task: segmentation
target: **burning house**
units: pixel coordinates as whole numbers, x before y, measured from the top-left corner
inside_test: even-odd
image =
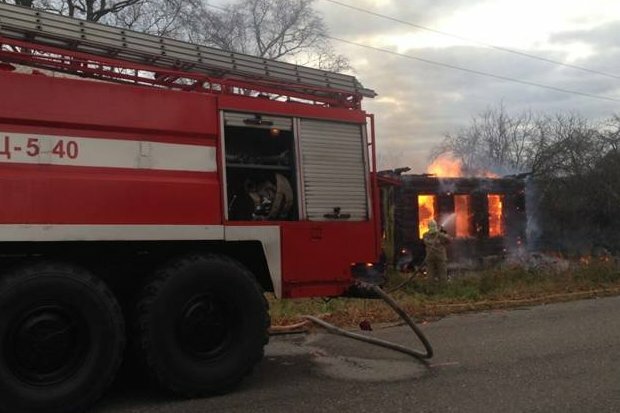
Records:
[[[525,185],[523,180],[516,177],[494,177],[490,175],[481,177],[443,177],[432,174],[414,175],[400,175],[389,170],[379,174],[382,188],[383,223],[385,251],[388,261],[396,263],[403,255],[415,264],[423,262],[425,253],[422,237],[428,229],[428,223],[432,218],[445,229],[454,239],[449,248],[449,257],[451,262],[456,263],[482,264],[485,257],[502,257],[506,251],[519,246],[524,242],[526,227],[525,198]],[[434,171],[439,174],[458,175],[461,170]]]

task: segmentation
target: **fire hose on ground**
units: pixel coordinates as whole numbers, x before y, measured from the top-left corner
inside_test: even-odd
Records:
[[[422,352],[418,350],[385,340],[356,333],[343,329],[314,316],[307,315],[302,317],[326,329],[328,332],[371,344],[386,348],[412,356],[419,359],[429,359],[433,357],[433,349],[427,338],[413,320],[397,302],[381,288],[375,285],[362,282],[358,282],[358,286],[371,290],[383,299],[400,317],[410,328],[415,334],[423,345],[426,352]]]

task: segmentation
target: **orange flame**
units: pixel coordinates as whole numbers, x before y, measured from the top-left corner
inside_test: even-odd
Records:
[[[427,173],[434,175],[438,177],[447,178],[463,177],[464,175],[462,161],[453,157],[451,154],[442,154],[435,159],[427,168]],[[491,178],[499,178],[499,175],[496,174],[487,170],[480,170],[473,174],[467,176],[473,176]]]
[[[503,195],[491,194],[487,195],[488,202],[489,222],[489,237],[498,237],[504,235],[503,208]]]
[[[454,219],[450,225],[449,231],[458,238],[464,238],[472,236],[474,230],[470,195],[454,195]],[[462,162],[449,153],[438,156],[428,167],[426,172],[441,178],[456,178],[465,176]],[[503,207],[503,195],[489,194],[488,198],[489,218],[489,237],[495,237],[504,236]],[[435,205],[435,196],[429,195],[420,195],[418,199],[419,213],[419,231],[420,239],[428,230],[428,221],[438,216]],[[480,170],[476,174],[466,175],[490,178],[499,178],[497,174],[484,170]]]
[[[418,210],[419,234],[420,240],[428,230],[428,224],[431,219],[435,219],[436,217],[435,201],[436,197],[433,195],[418,195]]]
[[[489,171],[483,170],[478,173],[477,176],[488,178],[497,178],[501,177],[499,175]]]
[[[458,160],[449,155],[445,154],[436,158],[427,169],[427,173],[435,175],[439,177],[462,177],[462,163]]]

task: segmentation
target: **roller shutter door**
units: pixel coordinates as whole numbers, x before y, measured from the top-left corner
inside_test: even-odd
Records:
[[[301,119],[299,135],[306,217],[310,220],[318,221],[331,220],[324,215],[333,213],[335,207],[341,207],[341,214],[350,214],[349,221],[357,221],[366,220],[368,216],[368,210],[365,157],[364,152],[366,148],[362,125],[346,123]]]

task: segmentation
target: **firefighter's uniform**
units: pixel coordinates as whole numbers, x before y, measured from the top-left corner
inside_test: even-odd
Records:
[[[450,241],[449,235],[439,229],[437,223],[432,219],[429,223],[429,230],[423,235],[423,239],[426,249],[426,265],[429,276],[433,281],[439,281],[441,284],[447,282],[447,254],[446,247]]]

